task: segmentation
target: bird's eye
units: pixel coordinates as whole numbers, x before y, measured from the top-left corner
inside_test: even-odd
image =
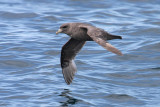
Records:
[[[63,26],[62,28],[67,28],[67,26]]]

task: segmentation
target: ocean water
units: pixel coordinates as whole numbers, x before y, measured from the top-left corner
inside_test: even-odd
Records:
[[[160,27],[160,0],[78,0],[0,0],[0,106],[3,107],[81,107],[160,107]],[[69,22],[80,22],[89,23],[100,28],[104,29],[110,33],[117,35],[121,35],[124,39],[120,40],[113,40],[109,41],[112,45],[121,50],[124,56],[118,56],[104,49],[93,41],[87,42],[75,59],[78,71],[75,76],[72,84],[67,86],[64,80],[60,64],[60,59],[61,47],[68,41],[70,37],[64,34],[55,35],[55,33],[61,24]]]

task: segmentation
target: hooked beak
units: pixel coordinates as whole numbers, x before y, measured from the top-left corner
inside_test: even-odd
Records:
[[[59,30],[55,33],[58,34],[62,32],[62,29],[57,29]]]

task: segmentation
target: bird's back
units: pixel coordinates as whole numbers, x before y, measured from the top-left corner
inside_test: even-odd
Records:
[[[91,25],[84,23],[71,23],[72,25],[72,27],[70,28],[72,31],[71,30],[72,34],[70,34],[71,37],[78,40],[87,41],[91,41],[93,40],[89,37],[91,36],[88,36],[87,31],[87,29],[83,29],[78,26],[82,25],[91,26]]]

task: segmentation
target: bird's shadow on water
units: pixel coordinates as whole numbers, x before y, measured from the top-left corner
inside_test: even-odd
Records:
[[[68,95],[70,91],[68,90],[70,89],[64,89],[59,96],[61,96],[65,98],[67,98],[67,100],[62,102],[58,102],[61,103],[61,106],[64,107],[71,105],[73,105],[77,103],[79,101],[81,101]]]

